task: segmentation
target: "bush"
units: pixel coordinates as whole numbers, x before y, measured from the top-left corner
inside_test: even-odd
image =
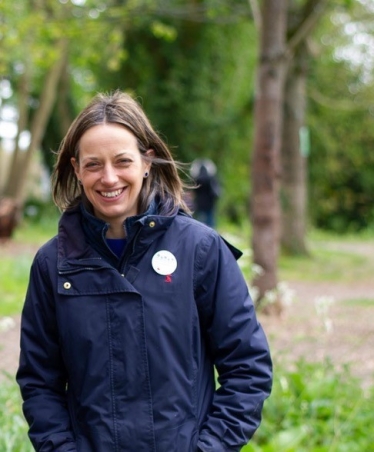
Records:
[[[27,435],[27,426],[21,410],[21,398],[17,384],[12,380],[10,376],[7,376],[6,380],[0,384],[0,405],[2,408],[0,411],[0,450],[3,452],[32,452],[33,449]]]
[[[374,392],[372,388],[367,395],[357,379],[353,377],[347,367],[337,369],[329,362],[313,364],[301,360],[297,362],[293,370],[286,370],[279,364],[275,363],[274,378],[274,385],[272,394],[265,404],[262,424],[249,445],[243,448],[242,452],[348,452],[374,451],[374,431],[370,426],[374,421],[374,412],[372,408],[374,401]]]

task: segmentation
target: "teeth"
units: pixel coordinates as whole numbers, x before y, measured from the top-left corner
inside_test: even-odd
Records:
[[[118,189],[118,190],[111,192],[101,192],[101,195],[105,197],[110,198],[118,196],[122,191],[122,189]]]

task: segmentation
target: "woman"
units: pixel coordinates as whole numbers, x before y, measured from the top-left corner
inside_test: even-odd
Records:
[[[24,402],[23,409],[30,428],[29,435],[36,451],[121,452],[211,452],[238,451],[251,437],[260,423],[262,406],[271,389],[271,361],[266,338],[259,324],[244,280],[235,259],[241,254],[226,243],[216,232],[191,218],[182,199],[182,185],[176,164],[165,144],[155,132],[137,102],[127,95],[117,91],[111,95],[98,95],[74,121],[60,147],[53,177],[53,200],[63,211],[57,235],[39,250],[33,262],[22,318],[20,362],[17,377]],[[218,374],[219,389],[215,389],[215,368]]]

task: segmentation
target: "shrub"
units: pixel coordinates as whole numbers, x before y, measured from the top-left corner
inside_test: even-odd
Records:
[[[351,375],[348,367],[336,368],[328,361],[321,363],[311,363],[301,360],[296,363],[293,370],[285,370],[279,362],[274,365],[274,384],[272,394],[265,404],[262,423],[251,442],[243,448],[242,452],[348,452],[374,451],[374,430],[370,427],[374,421],[374,412],[372,408],[374,400],[374,393],[372,389],[366,393],[362,388],[359,381]]]
[[[32,452],[33,449],[27,435],[27,426],[22,413],[21,406],[22,403],[18,387],[10,376],[6,376],[6,380],[0,384],[0,406],[2,407],[0,411],[0,450],[3,452]]]

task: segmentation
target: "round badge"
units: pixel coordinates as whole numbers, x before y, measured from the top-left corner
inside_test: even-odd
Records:
[[[166,250],[160,250],[153,256],[152,261],[152,267],[158,274],[163,275],[170,275],[176,270],[177,266],[177,261],[175,256],[170,252]]]

